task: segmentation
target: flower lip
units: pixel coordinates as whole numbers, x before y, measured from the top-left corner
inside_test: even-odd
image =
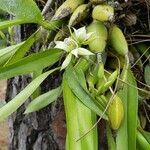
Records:
[[[54,47],[57,48],[61,49],[67,52],[69,52],[69,48],[67,44],[65,42],[61,41],[55,41],[56,46]]]
[[[76,41],[74,41],[70,36],[69,38],[65,38],[64,41],[55,41],[56,46],[55,47],[55,48],[59,48],[67,52],[69,52],[78,47],[78,43],[77,45]]]

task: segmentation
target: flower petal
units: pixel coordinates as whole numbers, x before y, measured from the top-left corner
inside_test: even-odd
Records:
[[[66,51],[67,53],[69,51],[69,47],[68,46],[65,42],[61,41],[55,41],[55,45],[56,44],[55,48],[58,48]]]
[[[77,41],[75,41],[70,37],[68,38],[66,38],[64,39],[65,45],[66,43],[69,49],[69,51],[70,51],[76,48],[78,45],[76,42]]]
[[[76,48],[78,49],[74,49],[74,51],[78,51],[78,54],[81,55],[94,55],[94,53],[93,53],[88,50],[84,48]]]
[[[78,57],[78,48],[77,48],[73,50],[70,52],[77,57]]]
[[[66,68],[69,64],[71,60],[72,56],[72,55],[73,54],[69,53],[62,64],[61,69],[62,70]]]
[[[74,30],[75,35],[78,41],[81,43],[87,39],[86,28],[84,27],[86,26],[82,27],[78,29],[77,30],[73,28]]]

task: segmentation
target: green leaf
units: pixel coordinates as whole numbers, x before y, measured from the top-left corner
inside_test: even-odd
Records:
[[[40,33],[39,29],[38,31],[37,31],[34,33],[25,41],[16,45],[10,46],[6,48],[0,50],[1,54],[0,52],[0,65],[6,64],[4,65],[6,66],[8,65],[16,62],[24,56],[25,54],[30,48],[37,39],[39,39]]]
[[[40,94],[41,90],[41,89],[40,85],[34,92],[31,97],[33,99],[37,98]],[[41,70],[37,70],[32,73],[32,80],[36,78],[40,75],[42,74],[43,70],[42,68]]]
[[[123,118],[122,123],[120,127],[117,132],[116,143],[117,150],[120,150],[120,148],[123,150],[128,150],[128,128],[127,128],[128,126],[127,121],[128,117],[127,112],[128,111],[127,106],[128,108],[127,104],[128,100],[126,99],[128,98],[127,95],[127,86],[125,86],[124,89],[119,91],[117,95],[119,96],[123,103],[124,109],[124,120]]]
[[[136,87],[137,87],[136,82],[132,73],[130,69],[128,69],[127,74],[126,82],[134,86],[129,86],[128,84],[124,84],[124,86],[122,90],[121,90],[117,93],[118,95],[121,99],[123,103],[124,107],[124,116],[125,114],[122,124],[117,133],[116,144],[117,142],[117,150],[136,150],[136,139],[137,125],[137,121],[138,101],[138,91]]]
[[[75,68],[80,69],[84,72],[86,72],[90,65],[90,61],[87,60],[83,58],[80,58],[78,62],[75,66]]]
[[[6,47],[7,48],[0,49],[0,57],[1,57],[7,53],[8,53],[16,49],[21,46],[24,42],[20,43],[19,44]]]
[[[131,70],[128,71],[127,82],[133,85],[135,87],[129,87],[128,85],[128,104],[127,102],[128,111],[127,113],[128,117],[127,122],[128,120],[128,140],[129,148],[127,149],[132,150],[136,149],[136,136],[137,128],[138,112],[138,91],[136,87],[137,87],[137,84],[134,76]]]
[[[80,101],[78,99],[73,93],[70,88],[67,81],[64,76],[62,85],[63,89],[63,94],[65,110],[67,127],[67,133],[66,146],[66,150],[89,150],[96,150],[98,149],[97,144],[97,128],[95,128],[82,139],[80,141],[76,142],[77,139],[84,134],[93,126],[96,121],[96,117],[95,113],[88,108]]]
[[[0,22],[0,30],[7,28],[14,25],[22,24],[27,23],[25,20],[21,19],[13,19],[15,20],[5,21]]]
[[[138,127],[139,132],[143,135],[150,145],[150,132],[143,130],[142,127]]]
[[[112,132],[108,124],[108,122],[106,128],[107,126],[106,130],[107,138],[108,149],[111,150],[116,150],[116,146],[113,136]]]
[[[150,86],[150,64],[147,64],[145,67],[144,72],[144,76],[146,84]]]
[[[69,66],[66,70],[65,78],[66,78],[69,85],[69,86],[73,92],[79,99],[83,104],[89,108],[94,112],[100,116],[101,116],[103,112],[102,111],[99,107],[95,104],[94,99],[87,90],[82,87],[78,80],[75,72],[73,68],[74,67]],[[106,119],[107,119],[107,116],[104,114],[103,118]]]
[[[40,36],[40,32],[39,30],[37,31],[30,36],[26,41],[16,45],[10,46],[6,48],[0,50],[1,54],[0,52],[0,65],[4,65],[4,63],[6,67],[8,65],[14,63],[21,59],[30,48],[33,44],[39,37]]]
[[[5,48],[7,45],[8,44],[6,40],[0,39],[0,49]]]
[[[74,95],[69,86],[66,79],[64,78],[63,77],[62,87],[63,91],[63,95],[65,111],[66,117],[67,131],[66,146],[66,150],[81,150],[81,141],[77,142],[76,141],[79,136],[80,136],[79,129],[77,114],[77,108],[75,95]]]
[[[53,20],[49,21],[45,20],[43,20],[40,22],[37,23],[46,29],[51,30],[55,30],[59,28],[63,23],[65,21],[61,20]],[[24,20],[25,19],[13,19],[15,20],[4,21],[0,22],[0,30],[10,27],[15,25],[28,23],[32,23],[32,22]]]
[[[58,96],[59,97],[61,93],[61,88],[59,87],[57,88],[52,90],[46,93],[41,95],[33,100],[27,107],[25,113],[29,113],[37,111],[45,107],[54,101],[57,100]]]
[[[77,110],[77,114],[78,122],[79,126],[80,136],[82,136],[90,129],[91,129],[96,122],[97,120],[96,114],[87,107],[77,98],[76,97]],[[82,139],[81,140],[81,145],[82,149],[91,150],[97,150],[98,148],[98,142],[97,127],[96,127],[91,131]],[[76,65],[75,70],[77,77],[77,78],[83,88],[87,89],[86,81],[84,73],[82,69],[82,64],[78,64],[78,68]],[[84,113],[84,117],[83,119],[83,115]]]
[[[138,131],[137,132],[137,146],[139,149],[140,150],[150,150],[150,145],[144,136]]]
[[[62,20],[52,20],[50,21],[44,20],[41,22],[39,22],[40,25],[46,29],[51,30],[55,30],[60,28],[58,27],[61,27],[64,21]]]
[[[0,30],[15,25],[29,23],[36,23],[42,26],[47,29],[51,30],[55,30],[62,25],[63,21],[62,20],[48,21],[44,20],[43,15],[42,17],[41,12],[40,10],[36,4],[33,0],[0,0],[0,10],[1,10],[5,11],[14,16],[15,16],[15,18],[14,20],[4,21],[0,22]]]
[[[75,70],[77,77],[77,78],[81,85],[84,89],[87,89],[87,86],[85,77],[84,73],[81,69],[76,67]]]
[[[4,106],[0,109],[0,121],[4,120],[5,119],[19,108],[27,99],[36,89],[48,76],[49,75],[55,71],[59,69],[60,68],[56,68],[56,69],[51,70],[44,73],[39,76],[35,79],[28,85],[26,86],[24,90],[23,90],[14,98],[10,101]]]
[[[29,56],[24,58],[19,61],[8,66],[7,66],[0,68],[0,80],[5,79],[6,79],[19,75],[26,74],[30,73],[39,69],[40,70],[50,65],[52,65],[58,61],[62,53],[63,52],[57,49],[49,49],[49,50],[35,54],[33,54]]]
[[[23,44],[19,47],[18,48],[14,54],[9,60],[7,64],[8,64],[14,63],[21,59],[30,48],[36,40],[38,40],[40,36],[41,32],[42,31],[38,30],[30,36]]]
[[[80,137],[82,136],[90,130],[96,122],[97,121],[97,117],[95,113],[87,107],[77,98],[76,99],[76,108],[77,106],[76,114],[78,121],[80,136]],[[97,150],[98,148],[98,140],[97,127],[96,127],[90,131],[86,136],[81,139],[81,148],[82,146],[81,150],[83,149],[84,150]],[[79,138],[78,136],[76,139]]]
[[[21,20],[23,19],[24,21],[35,23],[41,22],[43,19],[42,14],[41,16],[41,12],[40,10],[36,4],[33,0],[0,0],[0,9],[9,13],[10,14],[14,15],[17,19],[21,19]]]
[[[150,46],[145,43],[139,43],[135,45],[137,48],[137,49],[141,55],[143,55],[147,58],[149,58],[150,52],[149,48],[150,49],[149,47]]]
[[[11,46],[1,49],[0,50],[0,66],[5,64],[12,55],[16,52],[19,47],[21,47],[21,45],[25,43],[22,43],[24,42],[20,43],[16,45]]]

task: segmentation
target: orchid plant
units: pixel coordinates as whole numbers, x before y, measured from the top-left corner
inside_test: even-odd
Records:
[[[111,1],[107,2],[103,0],[90,0],[86,1],[82,0],[65,0],[52,17],[50,21],[44,16],[52,1],[47,0],[45,7],[42,12],[38,7],[35,0],[0,0],[0,10],[12,15],[12,20],[2,20],[0,23],[0,36],[8,41],[9,46],[4,48],[0,46],[0,80],[9,79],[16,76],[29,74],[33,77],[31,82],[12,99],[0,108],[0,121],[2,121],[13,113],[31,97],[32,100],[25,104],[25,113],[19,116],[23,117],[28,114],[40,110],[49,105],[61,96],[63,101],[65,111],[67,132],[66,141],[66,150],[94,150],[103,149],[98,141],[97,124],[102,118],[106,125],[106,129],[107,145],[109,150],[141,150],[150,150],[150,133],[146,131],[144,125],[139,121],[143,122],[143,112],[138,111],[138,104],[143,104],[140,97],[149,98],[149,76],[150,64],[149,60],[148,45],[144,46],[144,50],[140,45],[133,46],[129,54],[136,54],[139,48],[139,54],[142,53],[141,57],[135,56],[135,65],[145,66],[145,82],[142,88],[137,87],[135,76],[130,68],[126,64],[121,56],[120,48],[126,51],[128,48],[125,37],[122,33],[115,24],[115,20],[111,21],[116,15],[112,11]],[[24,41],[16,44],[14,38],[13,26],[17,25],[26,24],[35,23],[39,28]],[[40,86],[47,77],[56,71],[61,72],[60,81],[56,86],[44,93],[40,91]],[[69,27],[69,36],[61,41],[57,41],[57,32],[52,32],[61,30],[64,34],[66,28],[60,28],[68,23]],[[42,47],[35,53],[26,53],[30,50],[31,46],[37,42]],[[77,29],[73,28],[69,23],[69,19],[79,27],[82,26],[81,21],[87,25]],[[100,19],[108,14],[108,22]],[[40,41],[43,33],[46,39]],[[8,27],[8,37],[4,34]],[[51,42],[56,44],[54,47],[50,44]],[[91,57],[92,55],[92,60],[86,59]],[[112,32],[108,35],[108,30]],[[51,120],[46,120],[49,124]],[[63,64],[58,63],[63,61]],[[89,20],[85,20],[87,17]],[[54,34],[48,34],[50,32]],[[146,60],[142,58],[144,56]],[[118,14],[123,14],[119,12]]]

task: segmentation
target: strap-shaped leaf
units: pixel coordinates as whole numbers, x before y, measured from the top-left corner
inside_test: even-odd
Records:
[[[123,103],[124,109],[124,120],[123,118],[122,123],[120,127],[117,132],[116,142],[117,150],[119,150],[121,148],[123,150],[128,150],[128,130],[127,126],[128,128],[127,120],[127,116],[128,118],[127,113],[127,109],[128,111],[127,106],[128,108],[127,103],[127,87],[124,87],[124,89],[118,92],[118,95],[121,99]],[[124,97],[123,99],[121,98]]]
[[[41,14],[41,12],[37,5],[36,4],[33,0],[0,0],[0,9],[9,13],[13,15],[18,19],[22,19],[28,22],[31,22],[36,23],[41,22],[43,18]]]
[[[4,21],[0,22],[0,30],[7,28],[11,26],[19,24],[23,24],[27,22],[28,21],[24,21],[23,19],[14,19],[16,20]]]
[[[107,122],[106,129],[107,139],[108,149],[111,150],[116,150],[116,143],[115,143],[113,135],[108,123]]]
[[[58,96],[59,97],[61,93],[61,88],[59,87],[57,88],[52,90],[46,93],[41,95],[33,100],[32,101],[27,107],[25,113],[29,113],[37,111],[47,106],[54,101],[57,100]]]
[[[150,149],[150,145],[145,137],[138,131],[137,132],[137,146],[138,150],[149,150]]]
[[[84,89],[87,89],[87,86],[85,77],[84,73],[81,69],[76,67],[75,70],[75,72],[77,76],[77,78],[81,85]]]
[[[46,29],[51,30],[55,30],[59,28],[63,23],[65,21],[61,20],[55,20],[49,21],[43,20],[37,23]],[[0,30],[10,27],[15,25],[29,23],[33,23],[31,21],[27,21],[23,19],[13,19],[15,20],[4,21],[0,22]]]
[[[4,63],[6,67],[8,65],[16,62],[24,56],[25,54],[30,48],[37,39],[39,39],[40,34],[40,30],[39,30],[34,33],[25,41],[16,45],[10,46],[6,48],[0,50],[0,65],[4,65]]]
[[[4,106],[0,109],[0,121],[1,121],[5,119],[19,108],[27,99],[37,88],[48,76],[49,75],[55,71],[59,69],[60,68],[56,68],[56,69],[51,70],[42,74],[35,79],[28,85],[26,86],[24,90],[23,90],[14,98],[10,101]]]
[[[137,84],[134,76],[131,70],[129,68],[127,78],[127,82],[135,86],[133,87],[129,87],[128,85],[128,101],[127,105],[128,109],[127,113],[128,117],[127,121],[128,127],[128,142],[129,146],[128,148],[129,150],[133,150],[136,149],[136,136],[137,128],[138,112],[138,91],[136,87],[137,87]]]
[[[76,100],[76,107],[78,122],[79,126],[80,136],[82,136],[90,129],[91,129],[96,122],[97,120],[96,114],[82,103],[77,97]],[[94,129],[81,140],[81,149],[92,150],[97,150],[98,148],[98,142],[97,131],[97,127],[94,128]],[[75,67],[75,70],[78,80],[83,88],[87,89],[86,81],[84,73],[79,64],[77,69],[77,67]],[[84,117],[83,119],[83,115],[84,113]]]
[[[89,150],[97,150],[97,129],[95,128],[87,135],[82,139],[80,141],[76,142],[77,139],[88,131],[93,125],[96,121],[96,117],[95,113],[88,108],[80,101],[78,99],[73,93],[68,84],[67,80],[64,77],[63,79],[63,93],[65,110],[66,114],[67,128],[67,139],[66,150],[80,150],[84,149]]]
[[[37,70],[39,69],[40,70],[48,66],[53,64],[58,61],[60,56],[61,56],[62,53],[63,52],[57,49],[49,49],[49,50],[35,54],[33,54],[29,56],[24,58],[19,61],[8,66],[7,66],[0,68],[0,80],[5,79],[6,79],[19,75],[23,74],[27,74]]]
[[[87,90],[82,87],[78,80],[75,72],[72,66],[70,65],[66,70],[65,78],[66,78],[69,85],[69,86],[73,92],[79,99],[83,104],[89,108],[94,112],[100,116],[101,116],[103,112],[102,111],[99,107],[95,104],[94,99]],[[107,116],[104,114],[103,118],[106,119],[107,119]]]
[[[21,46],[23,43],[24,42],[20,43],[16,45],[11,46],[1,49],[0,50],[0,66],[6,63],[11,56],[16,52],[19,47],[21,47]]]
[[[28,51],[35,41],[39,39],[40,37],[41,31],[40,29],[38,30],[34,33],[25,41],[21,43],[16,45],[10,46],[1,50],[0,51],[0,65],[3,64],[5,64],[5,66],[12,63],[16,62],[24,56],[27,51]],[[7,64],[4,63],[7,61]]]
[[[67,131],[66,146],[66,150],[81,150],[81,141],[77,142],[76,141],[77,138],[80,137],[79,124],[78,125],[77,111],[77,107],[75,95],[74,95],[69,86],[66,79],[64,78],[63,77],[62,87],[63,91],[63,95],[65,111],[66,117]]]
[[[146,84],[150,86],[150,63],[146,65],[144,71],[144,76],[146,83]]]
[[[7,48],[0,49],[0,57],[1,57],[7,53],[10,53],[8,52],[12,51],[17,48],[21,46],[24,42],[21,42],[21,43],[14,45],[6,47]]]
[[[127,85],[129,84],[124,84],[124,85],[123,89],[118,92],[118,95],[121,99],[123,103],[124,107],[124,115],[125,113],[124,119],[121,126],[118,131],[117,134],[116,142],[117,144],[117,150],[136,150],[136,140],[137,124],[137,120],[138,102],[138,92],[136,82],[132,73],[130,69],[128,69],[127,74],[126,82],[127,82],[132,85],[134,86],[131,86]]]
[[[60,27],[63,21],[62,20],[48,21],[44,20],[43,15],[42,17],[41,12],[40,10],[36,4],[33,0],[0,0],[0,10],[6,11],[7,12],[16,17],[13,20],[5,21],[0,22],[0,30],[3,29],[7,28],[14,25],[29,23],[36,23],[42,26],[47,29],[51,30],[55,30],[59,27]]]
[[[21,59],[30,48],[36,40],[38,40],[40,36],[41,32],[42,31],[38,30],[30,36],[16,51],[12,57],[11,57],[7,63],[7,65],[13,63],[14,63]]]
[[[150,145],[150,132],[143,130],[142,127],[138,127],[139,132],[143,135]]]

